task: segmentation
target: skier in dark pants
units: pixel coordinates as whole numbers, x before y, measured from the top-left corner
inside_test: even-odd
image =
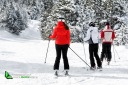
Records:
[[[111,28],[109,22],[107,22],[106,25],[105,29],[101,31],[102,47],[101,58],[102,63],[104,61],[102,60],[106,57],[108,62],[108,66],[110,62],[112,57],[111,52],[111,45],[115,37],[115,33],[114,32]]]
[[[94,70],[96,67],[94,57],[95,57],[97,64],[98,68],[97,66],[97,69],[101,69],[102,67],[102,66],[98,53],[98,42],[99,44],[98,40],[99,42],[99,37],[98,28],[94,26],[96,25],[92,22],[88,25],[90,26],[88,30],[87,29],[87,34],[85,39],[84,40],[84,41],[88,41],[89,45],[89,50],[90,60],[91,68],[89,69]]]
[[[51,39],[55,39],[55,41],[56,55],[57,55],[56,58],[54,65],[55,75],[59,75],[58,74],[59,67],[61,56],[62,53],[64,65],[65,75],[68,75],[69,68],[69,64],[68,60],[67,55],[68,48],[70,44],[70,31],[68,26],[61,20],[62,21],[58,21],[57,26],[55,27],[53,32],[51,36],[50,37]]]

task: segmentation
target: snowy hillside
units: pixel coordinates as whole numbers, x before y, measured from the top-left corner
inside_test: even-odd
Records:
[[[54,41],[50,42],[49,50],[47,59],[47,63],[44,63],[44,59],[45,60],[48,41],[44,41],[40,39],[40,34],[39,32],[35,32],[35,29],[39,27],[38,26],[37,24],[33,23],[33,25],[30,25],[31,29],[27,29],[26,29],[20,37],[17,37],[8,33],[5,31],[0,31],[0,81],[0,85],[125,85],[127,84],[128,76],[128,56],[127,58],[128,47],[124,46],[116,46],[112,47],[112,53],[113,57],[110,65],[108,66],[106,61],[103,62],[103,71],[97,71],[99,70],[94,71],[90,71],[88,66],[83,62],[69,49],[68,54],[69,61],[70,67],[70,72],[69,70],[70,77],[60,76],[62,77],[55,78],[54,75],[53,64],[54,64],[56,52],[55,53]],[[81,57],[85,60],[86,59],[88,64],[89,64],[88,45],[86,42],[85,45],[86,57],[84,54],[83,45],[80,43],[72,43],[70,47]],[[9,80],[4,77],[5,75],[5,71],[9,72],[9,74],[14,78]],[[59,75],[63,75],[63,62],[61,59]],[[101,43],[99,46],[99,55],[101,51]],[[22,76],[27,76],[26,78],[20,77]],[[31,31],[30,34],[28,30],[32,30]],[[24,38],[27,37],[26,39]]]
[[[39,30],[40,22],[36,20],[29,20],[28,27],[29,28],[27,28],[20,33],[20,36],[15,35],[10,33],[5,30],[0,30],[0,35],[1,33],[0,38],[1,39],[9,39],[13,40],[18,39],[30,39],[28,40],[33,39],[41,39],[40,31]]]
[[[40,25],[40,21],[34,20],[30,20],[28,26],[28,28],[23,31],[22,32],[20,35],[21,38],[32,39],[41,39],[41,35],[39,29]]]

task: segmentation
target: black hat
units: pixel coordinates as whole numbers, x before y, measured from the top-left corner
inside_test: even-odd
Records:
[[[64,20],[64,18],[63,17],[59,17],[59,19]]]
[[[94,22],[90,22],[89,25],[90,26],[95,27],[95,23]]]
[[[109,22],[106,22],[106,25],[110,25]]]

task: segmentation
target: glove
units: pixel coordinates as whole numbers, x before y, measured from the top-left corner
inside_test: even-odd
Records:
[[[49,34],[49,38],[51,35],[52,34]]]
[[[67,48],[68,47],[71,45],[67,44]]]

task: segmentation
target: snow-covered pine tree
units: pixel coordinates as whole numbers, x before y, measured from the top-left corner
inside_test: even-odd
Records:
[[[44,0],[41,14],[41,29],[40,27],[42,38],[44,39],[48,39],[49,34],[51,34],[51,30],[52,31],[55,24],[54,23],[52,15],[55,15],[51,12],[56,9],[53,9],[53,0],[46,0],[48,1]]]
[[[39,19],[40,15],[40,12],[37,5],[35,4],[37,3],[33,4],[33,6],[31,8],[30,13],[29,11],[30,15],[30,19],[35,20]]]
[[[87,5],[88,1],[82,0],[75,0],[74,5],[76,12],[78,13],[76,26],[76,30],[75,30],[77,34],[73,34],[76,35],[73,37],[76,37],[77,41],[81,42],[82,40],[83,42],[83,39],[86,35],[86,30],[87,32],[89,22],[96,20],[94,18],[95,13],[94,15],[94,10],[93,10],[91,5],[87,6],[89,5]]]
[[[65,17],[67,23],[71,30],[71,37],[74,42],[78,42],[81,41],[80,35],[81,36],[83,36],[83,32],[84,32],[86,36],[86,29],[87,31],[89,22],[93,21],[97,23],[99,28],[103,28],[105,26],[104,20],[107,21],[107,20],[111,22],[112,28],[113,28],[118,25],[119,25],[118,28],[119,30],[122,26],[121,22],[122,23],[126,24],[127,22],[125,18],[125,21],[121,21],[120,18],[127,17],[128,13],[128,1],[126,0],[1,0],[0,3],[0,22],[2,26],[2,30],[5,23],[7,28],[7,24],[11,27],[7,29],[9,30],[16,26],[13,25],[15,25],[21,27],[19,23],[18,25],[18,22],[22,22],[26,25],[23,26],[26,26],[27,21],[28,17],[30,19],[41,20],[42,24],[41,27],[43,39],[48,39],[47,37],[50,33],[55,25],[59,16],[61,16]],[[14,9],[10,7],[10,9],[8,7],[10,3],[13,3]],[[125,26],[125,30],[128,27],[128,26]],[[20,6],[18,9],[16,5]],[[14,19],[18,17],[19,20]],[[14,21],[18,21],[15,24],[14,23]],[[8,17],[8,21],[7,19],[6,17]],[[11,8],[12,11],[10,11]],[[7,15],[7,16],[4,15],[8,14]],[[12,29],[11,32],[13,32]]]
[[[5,0],[1,0],[0,3],[0,29],[4,29],[6,24],[6,15],[5,17],[6,13],[6,9],[7,5]]]
[[[6,29],[10,32],[14,34],[19,35],[21,31],[25,29],[27,25],[27,23],[24,23],[22,16],[19,9],[18,8],[16,9],[13,4],[15,4],[16,7],[16,4],[11,2],[8,8],[9,8],[6,13],[7,14],[6,21],[6,26],[7,28]]]

